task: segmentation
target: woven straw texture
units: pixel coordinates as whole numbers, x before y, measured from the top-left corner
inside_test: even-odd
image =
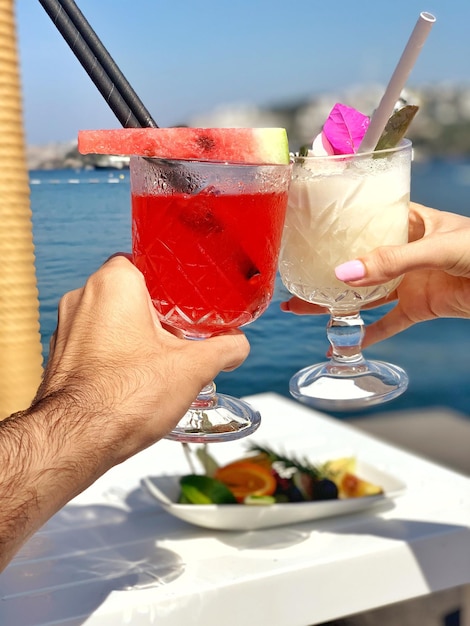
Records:
[[[39,311],[29,191],[22,120],[21,94],[19,76],[17,46],[13,0],[0,0],[0,269],[0,419],[29,406],[39,384],[42,372],[42,356],[39,323]]]

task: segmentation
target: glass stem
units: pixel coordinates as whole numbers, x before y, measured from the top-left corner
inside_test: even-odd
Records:
[[[202,411],[212,408],[217,405],[216,386],[214,382],[212,382],[207,385],[201,390],[196,398],[191,405],[191,410]]]
[[[350,375],[355,373],[359,373],[366,370],[367,366],[362,354],[361,349],[364,333],[364,323],[360,315],[360,312],[341,314],[330,312],[330,319],[327,326],[327,336],[332,348],[332,354],[329,369],[336,374]]]

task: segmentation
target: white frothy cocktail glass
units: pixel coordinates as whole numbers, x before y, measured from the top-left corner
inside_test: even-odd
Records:
[[[291,293],[304,300],[327,308],[331,314],[327,329],[332,355],[329,361],[305,368],[294,375],[290,382],[290,392],[295,398],[313,406],[335,410],[349,410],[383,402],[398,396],[407,388],[408,378],[404,370],[392,364],[364,359],[361,350],[364,326],[360,313],[362,306],[386,296],[398,286],[401,277],[378,286],[351,287],[336,278],[333,268],[347,261],[360,257],[378,246],[405,244],[408,240],[408,215],[410,194],[411,142],[403,140],[397,147],[374,152],[346,155],[295,157],[286,218],[281,247],[279,268],[283,283]]]

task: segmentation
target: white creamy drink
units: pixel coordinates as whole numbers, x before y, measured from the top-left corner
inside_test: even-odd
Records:
[[[422,44],[422,22],[431,23],[428,14],[422,13],[416,28],[378,106],[371,117],[345,104],[337,102],[309,147],[305,146],[293,158],[293,170],[279,260],[281,278],[289,291],[301,300],[323,307],[329,312],[326,334],[330,346],[327,360],[300,369],[290,378],[289,391],[299,401],[318,408],[342,410],[353,410],[391,400],[406,391],[409,377],[402,368],[392,363],[364,358],[362,351],[365,328],[360,309],[370,303],[379,302],[398,286],[401,278],[377,286],[353,287],[336,278],[334,269],[345,263],[343,276],[361,276],[361,264],[353,262],[379,247],[405,245],[408,240],[408,231],[412,146],[404,137],[419,107],[405,102],[400,94],[411,66],[410,62]],[[295,312],[299,305],[295,302],[282,308]]]
[[[380,286],[353,288],[335,278],[334,268],[342,263],[359,257],[379,246],[405,244],[408,240],[408,210],[409,206],[411,143],[404,150],[404,141],[399,148],[380,153],[349,156],[295,157],[294,166],[280,256],[279,268],[283,282],[289,291],[304,300],[324,306],[337,313],[357,311],[364,303],[380,299],[396,287],[400,278]]]

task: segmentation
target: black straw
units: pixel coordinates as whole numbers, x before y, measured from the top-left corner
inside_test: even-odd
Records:
[[[88,22],[73,0],[38,0],[41,4],[59,31],[118,119],[123,127],[158,127],[156,123]]]

